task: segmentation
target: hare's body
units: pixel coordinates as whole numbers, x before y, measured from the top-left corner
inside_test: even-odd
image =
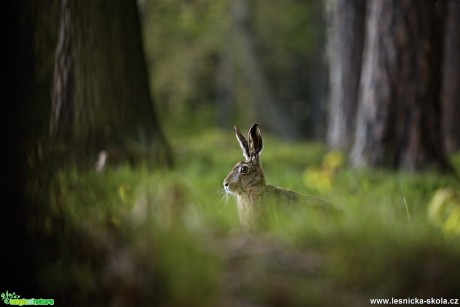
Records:
[[[248,187],[244,193],[237,195],[237,204],[240,222],[245,228],[252,229],[257,228],[257,226],[263,225],[266,215],[265,209],[272,203],[282,204],[287,206],[291,206],[301,202],[307,199],[303,199],[304,196],[292,191],[280,188],[270,185],[266,185],[262,187]]]
[[[223,184],[226,192],[236,196],[240,221],[244,227],[251,229],[262,223],[265,217],[265,210],[270,203],[280,204],[289,206],[299,203],[308,203],[317,206],[327,206],[328,204],[322,200],[285,189],[266,184],[264,174],[259,157],[263,147],[262,137],[257,124],[255,124],[250,128],[248,140],[242,135],[238,128],[235,127],[236,136],[243,151],[246,161],[238,162],[225,179]]]

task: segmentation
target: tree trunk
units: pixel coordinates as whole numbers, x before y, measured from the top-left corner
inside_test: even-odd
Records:
[[[111,152],[115,152],[131,162],[145,162],[149,165],[171,165],[171,154],[158,122],[150,95],[142,41],[140,22],[135,1],[113,0],[96,0],[90,1],[62,0],[61,18],[55,66],[54,88],[50,127],[51,138],[76,150],[85,162],[94,159],[98,152],[108,152],[109,163]]]
[[[269,85],[263,72],[256,54],[254,43],[254,39],[250,29],[250,21],[247,0],[232,0],[232,4],[233,36],[238,61],[247,81],[250,85],[255,102],[255,110],[251,110],[256,120],[262,125],[273,132],[286,139],[295,139],[298,135],[296,128],[285,112],[276,102],[274,94]]]
[[[443,114],[443,130],[445,146],[448,152],[453,152],[460,149],[460,66],[460,37],[458,32],[460,29],[460,7],[456,4],[448,2],[447,9],[447,19],[445,38],[445,46],[443,72],[443,85],[442,92]]]
[[[235,88],[235,79],[234,58],[227,48],[221,48],[219,55],[218,64],[216,75],[216,98],[217,120],[217,126],[224,129],[232,126],[232,109],[235,99],[234,86]]]
[[[441,108],[440,99],[443,25],[441,7],[437,7],[433,1],[387,0],[369,2],[366,39],[361,77],[357,124],[354,145],[351,158],[353,164],[359,166],[372,166],[413,170],[432,168],[443,170],[451,170],[446,158],[441,136]]]
[[[329,22],[328,44],[330,64],[330,105],[327,138],[328,145],[333,148],[348,151],[352,145],[354,135],[357,103],[362,61],[362,57],[364,41],[366,5],[365,0],[329,0],[327,10]]]

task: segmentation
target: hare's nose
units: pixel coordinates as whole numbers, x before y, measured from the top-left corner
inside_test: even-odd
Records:
[[[229,185],[229,183],[227,182],[225,182],[223,183],[224,187],[228,187]]]

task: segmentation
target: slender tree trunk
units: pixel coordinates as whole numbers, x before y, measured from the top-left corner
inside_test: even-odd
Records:
[[[460,3],[448,2],[446,6],[447,10],[447,21],[446,28],[444,60],[443,71],[443,87],[442,92],[443,114],[443,130],[445,146],[448,152],[453,152],[460,149],[460,61],[460,37],[459,33],[460,29]]]
[[[234,89],[235,87],[235,77],[234,60],[232,54],[226,48],[222,48],[219,54],[216,81],[217,89],[216,100],[217,104],[216,108],[218,113],[217,116],[217,125],[222,128],[227,128],[233,125],[231,116],[232,106],[234,105],[235,97]]]
[[[441,8],[436,7],[434,1],[386,0],[369,2],[366,42],[363,58],[363,67],[361,77],[357,124],[354,145],[351,158],[354,165],[361,165],[418,170],[426,168],[435,168],[441,170],[450,170],[441,138],[441,106],[440,102],[443,24],[441,16]]]
[[[103,150],[109,153],[116,152],[132,162],[146,161],[151,166],[167,165],[171,164],[171,154],[158,122],[150,95],[139,19],[136,1],[114,0],[62,0],[61,22],[56,54],[54,91],[50,127],[52,139],[71,147],[83,156],[83,160],[94,159],[98,152]]]
[[[292,139],[297,137],[297,132],[292,122],[286,115],[286,114],[276,102],[275,96],[268,83],[263,72],[256,54],[253,37],[249,27],[250,23],[247,0],[232,0],[233,35],[235,47],[237,51],[237,59],[239,62],[247,81],[250,85],[255,102],[254,118],[261,124],[286,139]]]
[[[352,145],[354,134],[359,85],[361,71],[363,47],[364,43],[366,4],[366,0],[329,0],[327,4],[327,12],[329,23],[328,43],[330,63],[330,90],[331,92],[327,139],[329,146],[336,149],[349,150]]]

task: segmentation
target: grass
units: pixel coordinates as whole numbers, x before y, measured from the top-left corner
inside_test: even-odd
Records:
[[[41,234],[43,257],[41,261],[43,288],[59,301],[80,305],[133,304],[171,306],[230,306],[243,305],[296,306],[315,305],[360,306],[369,304],[369,298],[443,297],[453,298],[460,293],[458,278],[460,271],[460,241],[458,237],[444,233],[427,219],[427,205],[437,189],[447,187],[459,190],[460,183],[454,178],[431,173],[397,173],[380,170],[356,170],[343,165],[336,166],[333,171],[322,172],[327,151],[321,144],[296,143],[288,144],[266,136],[262,160],[269,183],[324,198],[342,208],[343,213],[337,217],[314,215],[306,207],[280,213],[272,218],[268,231],[258,234],[248,235],[240,228],[234,201],[222,193],[222,181],[235,162],[243,157],[232,133],[214,130],[199,135],[172,139],[177,164],[175,170],[154,172],[122,166],[99,173],[94,171],[82,172],[75,169],[58,170],[50,181],[46,205],[33,219],[34,229]],[[328,177],[329,186],[307,185],[309,172]]]

